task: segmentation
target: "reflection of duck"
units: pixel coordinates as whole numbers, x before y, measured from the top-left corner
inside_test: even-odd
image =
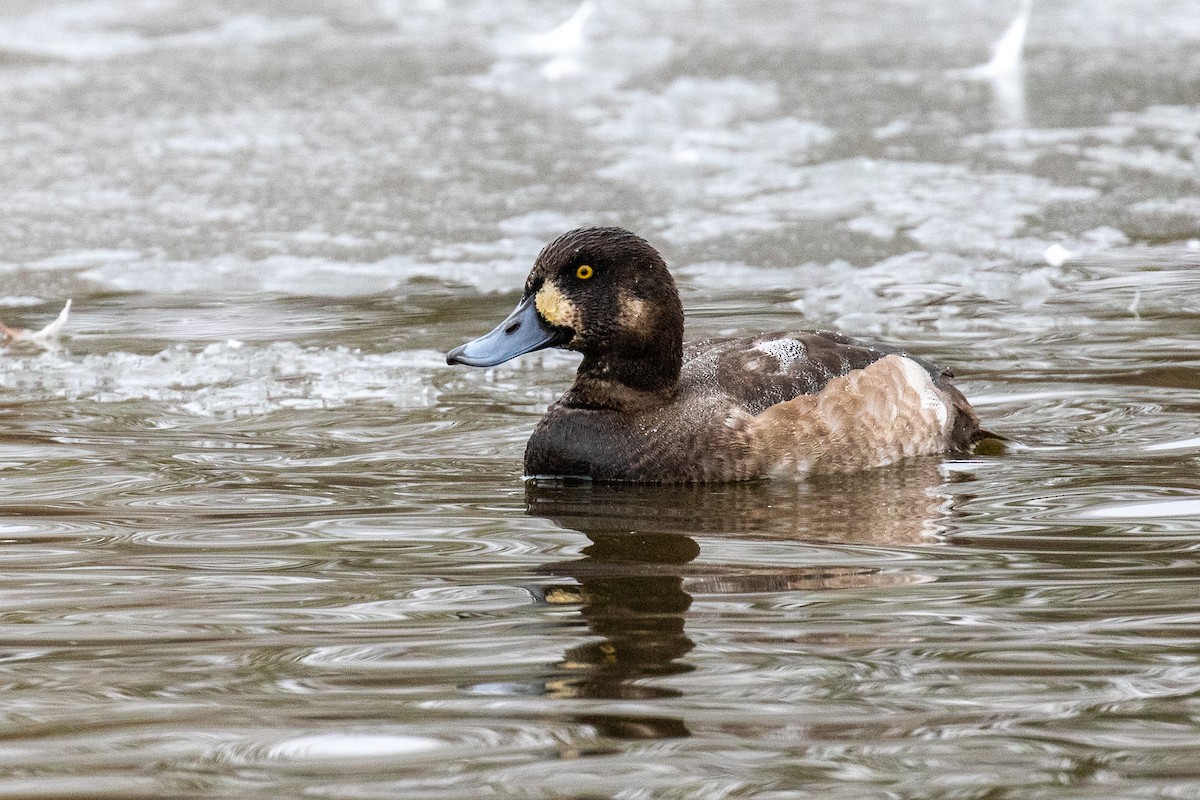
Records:
[[[543,594],[546,603],[577,606],[594,638],[566,650],[556,676],[539,684],[539,694],[569,701],[639,701],[630,708],[617,704],[598,711],[593,706],[574,717],[608,736],[623,738],[665,738],[689,735],[684,721],[664,713],[648,714],[645,702],[678,697],[680,691],[649,680],[691,671],[685,659],[695,646],[684,627],[695,595],[820,591],[909,583],[915,576],[852,565],[800,566],[794,564],[698,562],[702,546],[692,535],[717,538],[734,533],[752,552],[754,539],[831,539],[841,542],[893,545],[926,541],[946,503],[934,491],[943,482],[936,464],[919,464],[799,485],[733,484],[703,489],[597,484],[567,485],[527,484],[527,513],[585,533],[591,541],[579,559],[546,565],[545,572],[573,582],[548,585]]]
[[[883,545],[919,544],[936,532],[946,499],[936,491],[944,482],[939,464],[926,460],[891,468],[837,476],[814,476],[806,482],[760,482],[681,487],[591,483],[531,482],[526,487],[527,510],[532,514],[552,519],[557,525],[591,534],[599,532],[630,533],[746,534],[761,538]]]
[[[985,435],[964,396],[949,382],[949,373],[893,347],[862,342],[826,331],[704,342],[683,348],[683,314],[676,287],[660,255],[644,240],[617,227],[574,230],[551,243],[539,254],[517,309],[492,332],[449,352],[448,362],[488,367],[551,345],[584,354],[573,387],[551,408],[533,432],[525,453],[525,472],[535,476],[577,476],[600,480],[670,483],[739,481],[767,477],[793,478],[812,472],[849,472],[896,462],[907,457],[965,450]]]
[[[678,661],[695,646],[684,631],[685,615],[693,601],[678,573],[700,550],[690,537],[675,535],[644,537],[590,533],[593,544],[584,549],[584,559],[548,566],[547,572],[576,578],[578,586],[555,586],[545,593],[547,602],[577,604],[592,633],[599,638],[568,649],[560,666],[562,676],[546,683],[546,694],[563,699],[647,700],[680,696],[678,690],[642,683],[640,679],[666,676],[688,671],[692,668]],[[579,721],[592,725],[606,735],[622,738],[665,738],[689,735],[681,720],[669,717],[639,713],[592,713],[579,715]]]

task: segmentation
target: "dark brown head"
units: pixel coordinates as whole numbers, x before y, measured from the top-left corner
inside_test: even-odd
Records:
[[[643,239],[621,228],[583,228],[566,233],[542,249],[527,280],[521,304],[502,324],[485,336],[450,351],[447,362],[489,367],[527,352],[551,346],[578,351],[585,357],[580,369],[579,378],[615,382],[640,391],[661,391],[675,386],[682,359],[683,312],[672,277],[658,252]]]

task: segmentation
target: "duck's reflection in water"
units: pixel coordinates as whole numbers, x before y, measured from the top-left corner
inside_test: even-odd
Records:
[[[680,696],[677,690],[639,680],[689,671],[692,667],[680,660],[695,646],[685,632],[685,617],[693,598],[684,588],[681,572],[699,553],[699,544],[687,535],[587,532],[592,541],[580,560],[550,565],[549,572],[574,578],[578,585],[555,586],[545,593],[547,602],[577,604],[592,634],[600,638],[569,649],[560,664],[561,676],[546,683],[545,692],[554,697],[623,700],[645,700]],[[578,715],[577,720],[593,726],[602,734],[620,738],[669,738],[689,735],[681,720],[668,717],[620,714]]]
[[[808,550],[798,551],[796,564],[700,559],[701,545],[693,535],[734,545],[786,540],[819,543],[896,546],[931,543],[949,511],[949,500],[939,489],[946,481],[936,460],[853,475],[817,478],[801,484],[764,483],[691,487],[529,483],[526,493],[527,512],[584,534],[592,541],[579,558],[545,566],[550,575],[571,578],[572,582],[547,586],[544,596],[548,604],[577,605],[591,633],[598,639],[568,649],[556,677],[542,683],[540,694],[566,699],[641,701],[678,697],[679,690],[647,680],[693,670],[685,658],[695,645],[684,629],[694,593],[705,595],[857,588],[919,580],[919,576],[857,565],[806,566],[803,561]],[[669,716],[646,716],[641,702],[636,710],[614,705],[611,712],[576,716],[605,735],[623,738],[669,738],[689,735],[683,720]]]

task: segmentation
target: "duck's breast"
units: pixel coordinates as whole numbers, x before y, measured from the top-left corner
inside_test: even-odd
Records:
[[[570,407],[557,403],[551,406],[530,437],[525,454],[526,476],[573,476],[605,481],[629,481],[658,483],[726,482],[763,477],[762,466],[751,451],[749,434],[743,426],[735,424],[733,415],[743,413],[725,400],[692,395],[653,410],[635,414]]]

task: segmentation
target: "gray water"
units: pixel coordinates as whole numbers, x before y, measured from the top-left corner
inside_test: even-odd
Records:
[[[1021,74],[974,75],[1016,11],[1016,2],[869,0],[815,3],[599,0],[575,48],[534,39],[572,16],[571,2],[8,0],[0,7],[0,320],[34,330],[75,301],[58,349],[13,344],[0,357],[0,797],[677,798],[1200,798],[1200,7],[1192,0],[1036,0]],[[538,416],[569,382],[575,358],[549,351],[487,371],[446,367],[442,352],[487,330],[512,307],[531,261],[545,241],[578,224],[622,224],[652,239],[676,270],[693,337],[827,326],[900,344],[952,368],[988,426],[1015,440],[1007,455],[924,460],[867,474],[795,484],[668,489],[524,486],[519,476],[523,444]]]

